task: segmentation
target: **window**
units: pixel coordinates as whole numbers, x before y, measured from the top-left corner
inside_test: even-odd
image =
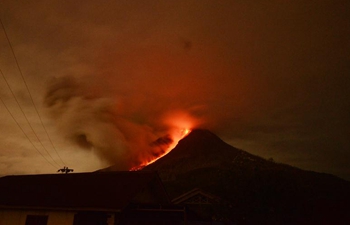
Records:
[[[76,214],[75,214],[74,218],[73,225],[108,225],[108,218],[110,217],[107,213],[101,212],[80,212]]]
[[[25,225],[47,225],[48,217],[48,215],[27,215],[26,221]]]

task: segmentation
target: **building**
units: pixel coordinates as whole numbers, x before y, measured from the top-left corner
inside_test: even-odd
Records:
[[[185,212],[183,207],[171,205],[167,194],[157,173],[153,172],[148,172],[138,171],[136,172],[78,173],[66,174],[30,175],[8,176],[0,178],[0,225],[105,225],[128,224],[184,224]]]
[[[219,197],[210,193],[199,188],[195,188],[173,199],[172,202],[173,204],[184,207],[186,210],[186,216],[189,224],[227,224],[234,224],[229,218],[231,214],[230,203]]]

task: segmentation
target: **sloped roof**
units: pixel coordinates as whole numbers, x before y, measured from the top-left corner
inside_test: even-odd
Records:
[[[221,201],[221,198],[210,193],[202,190],[199,188],[195,188],[177,197],[172,200],[172,203],[177,204],[181,204],[185,203],[189,200],[197,196],[202,196],[208,199],[210,199],[210,201],[214,202],[218,203],[217,202]]]
[[[157,174],[153,172],[145,172],[141,171],[133,172],[126,171],[124,172],[92,173],[55,174],[39,175],[30,175],[8,176],[0,178],[0,207],[39,208],[81,209],[82,210],[121,210],[134,200],[137,195],[145,190],[150,191],[158,196],[160,203],[169,202],[168,197]]]

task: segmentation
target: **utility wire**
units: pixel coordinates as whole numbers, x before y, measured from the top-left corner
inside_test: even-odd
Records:
[[[17,125],[32,145],[36,150],[50,165],[56,169],[57,169],[57,166],[56,166],[49,161],[38,149],[34,144],[32,141],[21,126],[20,125],[18,121],[16,120],[14,116],[9,109],[1,97],[0,95],[0,99],[2,103],[5,107],[11,116],[14,121],[15,121]]]
[[[13,91],[9,85],[9,84],[1,69],[0,68],[0,72],[7,85],[7,86],[15,99],[16,102],[26,120],[32,131],[41,145],[45,150],[48,154],[54,163],[59,167],[61,166],[57,163],[55,161],[44,146],[42,142],[40,140],[38,136],[35,132],[27,117],[19,103],[17,97],[15,96]],[[1,100],[5,107],[22,131],[32,144],[39,153],[43,156],[43,155],[39,150],[34,144],[23,129],[15,118],[14,116],[8,108],[4,101],[1,98]],[[47,160],[45,156],[44,158]],[[50,164],[52,165],[51,161]]]
[[[42,120],[42,118],[38,110],[34,101],[31,93],[28,86],[21,69],[11,43],[7,34],[5,27],[2,22],[1,18],[0,17],[0,22],[2,26],[3,30],[9,45],[14,58],[18,69],[21,76],[22,80],[24,83],[27,91],[31,100],[32,105],[33,105],[37,115],[38,115],[40,122],[41,125],[44,130],[47,137],[50,142],[52,147],[63,164],[64,166],[65,164],[58,152],[54,144],[53,143],[51,138]],[[30,126],[41,144],[45,150],[49,155],[52,159],[52,157],[45,147],[44,147],[42,143],[35,132],[34,131],[31,125]],[[4,75],[3,76],[6,82],[12,93],[13,93]],[[14,96],[19,106],[17,99],[14,94]],[[20,107],[23,114],[25,115],[21,107]],[[30,124],[26,116],[25,116],[29,124]]]
[[[14,121],[15,121],[17,125],[32,145],[36,150],[50,165],[56,169],[57,169],[57,166],[56,166],[49,161],[38,149],[34,144],[32,141],[21,126],[20,125],[18,121],[16,120],[14,116],[9,109],[1,97],[0,95],[0,99],[2,103],[5,107],[11,116]]]

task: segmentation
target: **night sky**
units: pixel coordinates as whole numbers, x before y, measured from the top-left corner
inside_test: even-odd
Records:
[[[302,0],[230,1],[201,0],[159,1],[125,1],[2,0],[0,4],[0,17],[8,35],[30,94],[27,90],[2,27],[0,31],[0,68],[3,74],[0,78],[0,174],[39,173],[53,173],[64,165],[74,168],[78,172],[95,170],[116,163],[123,169],[130,167],[155,154],[161,147],[152,145],[156,139],[167,137],[178,138],[183,129],[199,127],[209,129],[230,144],[256,155],[309,170],[330,173],[350,180],[350,1]],[[38,137],[32,131],[8,87],[8,83]],[[40,117],[50,137],[51,143],[40,121]],[[20,126],[33,143],[22,133]],[[36,113],[30,95],[40,116]],[[17,125],[9,111],[17,121]]]

